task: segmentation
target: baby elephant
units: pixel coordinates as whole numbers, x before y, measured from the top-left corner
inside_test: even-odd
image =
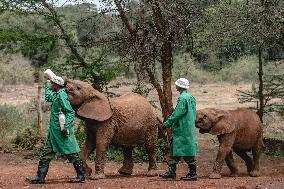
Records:
[[[196,126],[199,130],[200,133],[209,133],[213,135],[217,135],[219,142],[219,148],[215,163],[214,164],[213,171],[208,178],[215,179],[221,178],[221,170],[224,160],[225,160],[231,172],[230,176],[238,176],[238,170],[234,162],[232,150],[245,161],[247,167],[247,171],[250,176],[256,177],[260,175],[259,168],[259,162],[260,154],[263,148],[263,134],[261,121],[256,113],[252,111],[245,108],[239,108],[235,110],[222,110],[211,108],[207,108],[197,111]],[[252,151],[253,161],[252,161],[251,157],[247,155],[247,151]]]

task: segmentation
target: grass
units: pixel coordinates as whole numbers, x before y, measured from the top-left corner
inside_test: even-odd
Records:
[[[264,135],[265,138],[276,139],[277,140],[284,141],[284,134],[282,133],[268,132],[267,131]]]
[[[252,83],[258,81],[258,60],[256,56],[245,56],[241,58],[234,62],[230,62],[224,63],[225,66],[221,70],[215,71],[208,71],[200,68],[197,62],[194,62],[192,58],[187,53],[182,55],[178,55],[174,57],[173,76],[174,81],[178,78],[183,77],[188,78],[190,82],[205,84],[220,82],[225,82],[233,84],[244,83]],[[264,65],[264,74],[284,74],[284,64],[278,64],[271,62],[265,62]]]
[[[29,61],[25,58],[19,55],[11,55],[11,56],[0,54],[0,86],[6,85],[25,84],[32,84],[34,81],[34,69],[31,65]]]
[[[35,144],[34,138],[36,134],[37,128],[37,114],[35,106],[32,102],[17,106],[5,104],[0,104],[0,149],[8,151],[14,147],[19,147],[25,149],[31,149]],[[48,117],[47,115],[43,115],[44,118],[43,121],[44,128],[47,128]]]

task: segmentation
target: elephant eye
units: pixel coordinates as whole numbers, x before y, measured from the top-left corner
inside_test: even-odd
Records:
[[[207,115],[205,114],[204,113],[203,119],[207,119]]]
[[[81,90],[81,86],[77,86],[77,90]]]

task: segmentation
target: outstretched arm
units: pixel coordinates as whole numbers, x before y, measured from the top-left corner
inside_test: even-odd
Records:
[[[172,126],[177,120],[187,112],[187,103],[186,99],[180,98],[179,97],[175,110],[165,123],[166,124],[164,124],[166,128],[168,128]]]

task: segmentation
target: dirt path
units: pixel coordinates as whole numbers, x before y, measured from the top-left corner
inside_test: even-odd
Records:
[[[113,188],[124,188],[128,189],[141,188],[148,188],[150,189],[159,188],[163,189],[168,188],[174,188],[178,189],[182,188],[201,189],[219,189],[221,188],[228,189],[232,188],[237,189],[284,189],[284,158],[262,156],[261,161],[261,168],[262,176],[255,178],[249,177],[246,173],[246,169],[244,164],[236,155],[235,158],[239,168],[239,177],[234,178],[228,177],[229,173],[228,167],[224,166],[222,172],[222,178],[218,180],[211,180],[207,178],[212,168],[216,153],[217,145],[213,140],[206,140],[201,138],[199,140],[201,151],[197,159],[198,161],[198,171],[199,179],[195,182],[185,182],[177,180],[164,180],[157,177],[146,177],[147,165],[146,163],[136,163],[134,169],[134,175],[125,177],[118,175],[117,171],[121,165],[121,162],[107,162],[105,172],[108,178],[100,180],[92,180],[92,178],[88,179],[85,183],[79,184],[69,184],[68,180],[73,177],[75,173],[72,165],[62,161],[53,161],[50,167],[45,185],[31,185],[25,182],[25,177],[36,174],[37,165],[37,161],[24,159],[23,158],[22,154],[0,154],[0,189],[7,189],[34,188],[50,188],[54,189],[71,188],[83,188],[81,189],[96,188],[104,189]],[[185,163],[179,163],[177,170],[177,178],[186,174],[187,168]],[[158,164],[158,172],[161,173],[165,171],[168,167],[163,163]],[[94,168],[94,162],[89,162],[92,168]]]

